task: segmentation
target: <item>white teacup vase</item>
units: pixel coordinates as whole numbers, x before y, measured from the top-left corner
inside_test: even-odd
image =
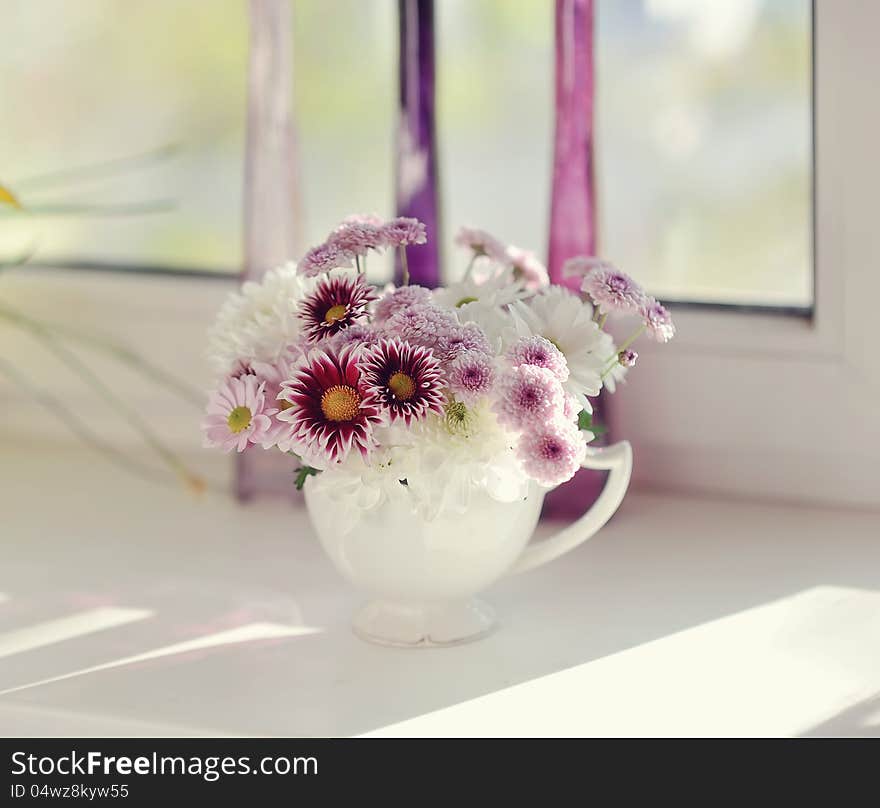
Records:
[[[583,468],[610,471],[601,495],[583,516],[548,539],[529,544],[541,511],[545,490],[533,485],[527,498],[511,503],[496,502],[485,493],[473,496],[467,512],[443,515],[427,522],[404,502],[388,501],[373,510],[366,511],[355,529],[340,533],[335,504],[326,493],[305,483],[305,499],[310,519],[328,556],[342,575],[373,598],[354,616],[354,633],[366,640],[380,644],[409,647],[442,646],[473,640],[488,634],[496,624],[492,608],[473,597],[503,576],[527,571],[553,560],[591,538],[617,510],[628,487],[632,466],[632,449],[625,440],[606,448],[589,449]]]

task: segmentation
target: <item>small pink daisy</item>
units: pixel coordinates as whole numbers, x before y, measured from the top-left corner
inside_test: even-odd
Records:
[[[654,298],[649,298],[643,305],[640,312],[648,332],[657,342],[666,343],[675,336],[675,328],[669,311]]]
[[[577,256],[564,261],[562,268],[562,274],[564,278],[577,277],[582,278],[594,269],[601,268],[612,270],[615,269],[609,262],[594,256]]]
[[[584,278],[581,287],[582,291],[588,294],[601,313],[606,314],[612,312],[638,312],[645,303],[646,295],[640,286],[626,274],[610,266],[598,266],[590,270]]]
[[[385,244],[391,247],[402,247],[427,243],[426,226],[416,218],[399,217],[385,223],[382,229]]]
[[[217,447],[226,452],[233,450],[243,452],[249,444],[260,444],[270,441],[273,422],[271,416],[277,412],[277,408],[267,406],[265,395],[265,384],[254,375],[246,374],[239,377],[229,377],[210,395],[206,416],[202,424],[205,446]]]
[[[506,357],[512,366],[525,365],[531,365],[545,368],[553,372],[560,382],[565,383],[569,376],[569,370],[565,357],[554,344],[545,338],[537,336],[521,337],[507,350]]]
[[[497,399],[493,406],[500,424],[516,429],[527,430],[532,429],[561,415],[565,406],[563,390],[558,378],[548,369],[531,365],[520,365],[506,371],[500,376],[497,387]]]
[[[313,277],[336,268],[348,268],[352,266],[355,254],[347,249],[344,249],[337,244],[330,242],[326,242],[308,250],[297,265],[297,273],[307,276]]]
[[[522,283],[527,289],[534,290],[545,287],[549,285],[549,276],[546,268],[533,253],[511,245],[506,249],[506,258],[513,271],[513,278]]]
[[[447,370],[449,388],[458,400],[469,406],[474,406],[479,399],[487,395],[492,389],[495,378],[495,371],[493,363],[490,357],[482,351],[464,350],[453,359],[449,365]]]
[[[374,308],[374,321],[383,322],[388,320],[396,313],[410,306],[418,304],[429,304],[431,300],[431,293],[429,289],[418,285],[410,285],[395,289],[382,297]]]
[[[555,420],[523,433],[520,438],[517,453],[525,471],[528,475],[544,486],[554,486],[570,480],[580,467],[586,453],[586,442],[573,422]]]
[[[357,449],[365,458],[374,444],[373,429],[384,422],[377,399],[364,385],[358,363],[358,350],[352,346],[343,346],[340,350],[314,348],[293,370],[291,379],[282,384],[281,400],[287,404],[277,417],[286,424],[286,434],[279,439],[279,446],[286,446],[298,453],[312,465],[322,466],[343,461],[352,449]]]
[[[304,322],[304,332],[308,341],[313,343],[344,330],[366,315],[368,304],[376,299],[376,294],[361,275],[343,274],[345,275],[329,275],[321,280],[314,292],[302,300],[299,307],[299,316]]]
[[[408,425],[431,412],[442,413],[444,401],[442,392],[443,381],[439,365],[431,350],[395,339],[382,339],[375,345],[365,349],[359,360],[364,384],[388,415],[391,421],[401,419]]]

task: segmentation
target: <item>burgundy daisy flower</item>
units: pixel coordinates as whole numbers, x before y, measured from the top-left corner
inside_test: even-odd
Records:
[[[289,424],[287,433],[279,441],[279,446],[295,451],[312,465],[342,462],[355,447],[364,457],[374,445],[373,428],[384,421],[375,396],[366,386],[358,364],[358,353],[355,346],[344,346],[338,350],[317,348],[311,351],[294,370],[291,379],[283,383],[279,399],[288,405],[277,415],[278,419]]]
[[[403,419],[407,425],[431,412],[442,413],[444,400],[441,390],[443,381],[439,364],[430,349],[410,344],[399,339],[382,339],[376,345],[366,348],[359,361],[366,388],[375,396],[392,420]]]
[[[366,314],[367,305],[378,297],[361,275],[343,274],[345,275],[330,275],[320,281],[315,291],[300,302],[299,316],[304,322],[304,330],[307,340],[314,343],[328,336],[335,334],[351,325]]]

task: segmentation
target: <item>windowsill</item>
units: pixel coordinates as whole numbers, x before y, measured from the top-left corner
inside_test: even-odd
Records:
[[[359,598],[338,578],[312,536],[303,511],[277,500],[242,508],[218,493],[196,502],[183,492],[131,479],[84,451],[7,455],[0,471],[0,485],[8,501],[0,545],[3,550],[0,608],[0,691],[0,721],[9,735],[202,734],[310,735],[391,734],[729,735],[880,734],[880,655],[874,642],[880,628],[880,515],[865,512],[799,508],[636,493],[630,496],[617,517],[592,542],[544,569],[500,583],[486,594],[503,619],[499,631],[479,643],[445,650],[403,651],[370,646],[352,636],[347,621]],[[49,644],[33,626],[84,613],[74,637]],[[118,625],[83,634],[89,619],[107,620]]]

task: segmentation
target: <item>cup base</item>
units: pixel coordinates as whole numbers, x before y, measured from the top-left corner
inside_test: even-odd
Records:
[[[368,602],[356,614],[353,621],[353,630],[358,637],[368,642],[387,646],[413,648],[443,647],[470,642],[488,635],[497,626],[493,608],[476,598],[461,601],[438,603],[398,603],[378,600]]]

